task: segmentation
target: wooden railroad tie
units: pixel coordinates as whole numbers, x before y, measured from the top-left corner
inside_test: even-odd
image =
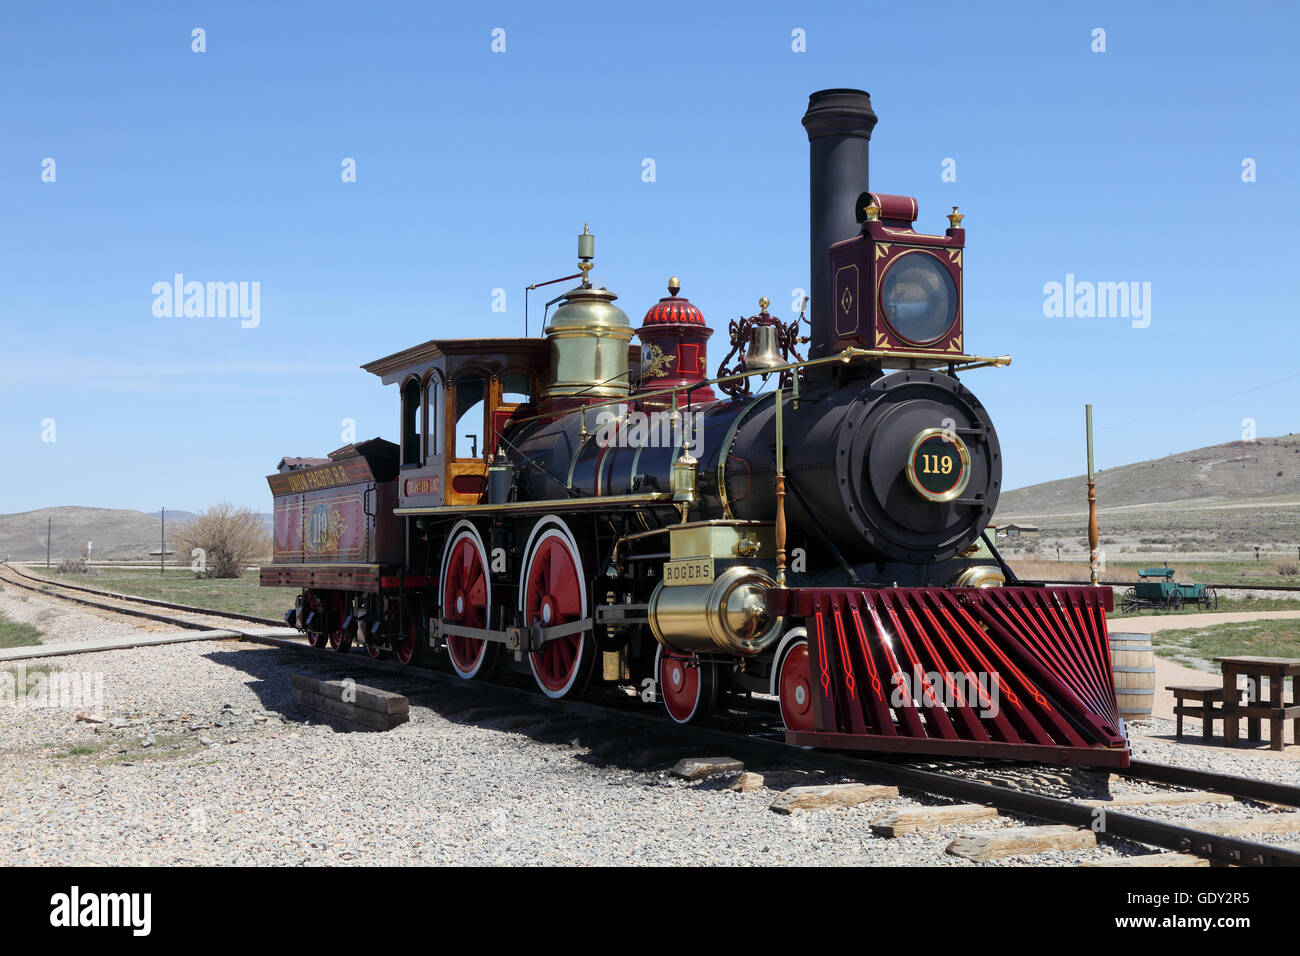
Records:
[[[1280,834],[1300,832],[1300,811],[1263,814],[1244,819],[1203,818],[1178,821],[1183,825],[1217,835],[1232,837],[1256,834]]]
[[[1121,867],[1131,868],[1142,867],[1158,867],[1162,868],[1181,867],[1210,867],[1210,861],[1204,858],[1176,852],[1142,854],[1125,857],[1113,857],[1100,860],[1081,862],[1078,866],[1088,868]]]
[[[1054,825],[983,831],[969,831],[959,834],[946,849],[948,854],[979,862],[1010,856],[1035,854],[1055,850],[1092,849],[1096,844],[1096,836],[1092,831],[1064,825]]]
[[[720,755],[719,757],[683,758],[676,763],[670,772],[674,776],[687,780],[694,781],[721,774],[738,774],[744,771],[744,765],[741,760]]]
[[[389,730],[409,720],[409,702],[406,696],[359,684],[350,680],[323,680],[310,675],[296,674],[291,677],[294,701],[303,708],[323,715],[331,721],[353,729],[380,731]]]
[[[817,810],[835,807],[850,807],[872,802],[898,798],[898,787],[855,783],[833,785],[792,787],[778,796],[769,807],[777,813],[789,814],[796,810]]]
[[[974,804],[958,804],[908,809],[887,814],[876,819],[870,827],[879,836],[896,837],[936,830],[955,824],[973,823],[998,817],[998,812],[995,808]]]
[[[1155,806],[1176,806],[1206,804],[1226,804],[1233,803],[1235,799],[1232,795],[1203,791],[1170,791],[1158,793],[1124,793],[1116,794],[1107,799],[1087,799],[1077,801],[1089,807],[1132,807]]]

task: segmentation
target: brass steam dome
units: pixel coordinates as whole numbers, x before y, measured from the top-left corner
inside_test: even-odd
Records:
[[[582,284],[568,292],[544,330],[550,345],[551,371],[546,396],[552,398],[606,399],[625,396],[629,392],[628,347],[633,331],[627,315],[613,303],[618,295],[606,289],[591,287],[588,274],[594,254],[594,237],[585,228],[579,239],[579,267],[585,275]]]

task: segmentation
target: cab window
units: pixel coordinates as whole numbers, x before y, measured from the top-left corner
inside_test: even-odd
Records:
[[[401,432],[402,464],[407,465],[419,465],[421,461],[422,441],[420,430],[421,390],[418,380],[412,378],[404,384],[402,390],[402,427]]]
[[[440,457],[443,453],[443,408],[444,394],[441,380],[435,372],[428,380],[425,387],[425,399],[424,424],[427,446],[426,460],[430,457]]]
[[[483,432],[485,417],[486,380],[482,375],[470,375],[455,380],[455,416],[456,420],[454,437],[455,457],[463,459],[480,458],[485,454],[483,446]]]
[[[502,402],[506,404],[526,404],[531,401],[532,378],[529,374],[522,372],[507,372],[502,377]]]

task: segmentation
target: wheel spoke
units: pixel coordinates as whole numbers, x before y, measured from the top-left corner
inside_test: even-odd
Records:
[[[581,606],[581,587],[572,568],[566,568],[567,573],[563,575],[556,588],[552,590],[556,605],[557,617],[563,616],[575,619],[580,614]]]
[[[486,605],[486,581],[483,576],[479,576],[478,578],[466,591],[468,603],[471,607],[478,608]]]
[[[568,553],[562,546],[553,541],[550,550],[550,559],[548,563],[548,593],[555,594],[558,589],[563,587],[567,580],[571,578],[571,565]]]

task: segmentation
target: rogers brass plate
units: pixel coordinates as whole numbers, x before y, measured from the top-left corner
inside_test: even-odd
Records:
[[[704,557],[665,561],[663,567],[663,581],[666,586],[674,586],[713,583],[714,579],[714,562],[712,558]]]

